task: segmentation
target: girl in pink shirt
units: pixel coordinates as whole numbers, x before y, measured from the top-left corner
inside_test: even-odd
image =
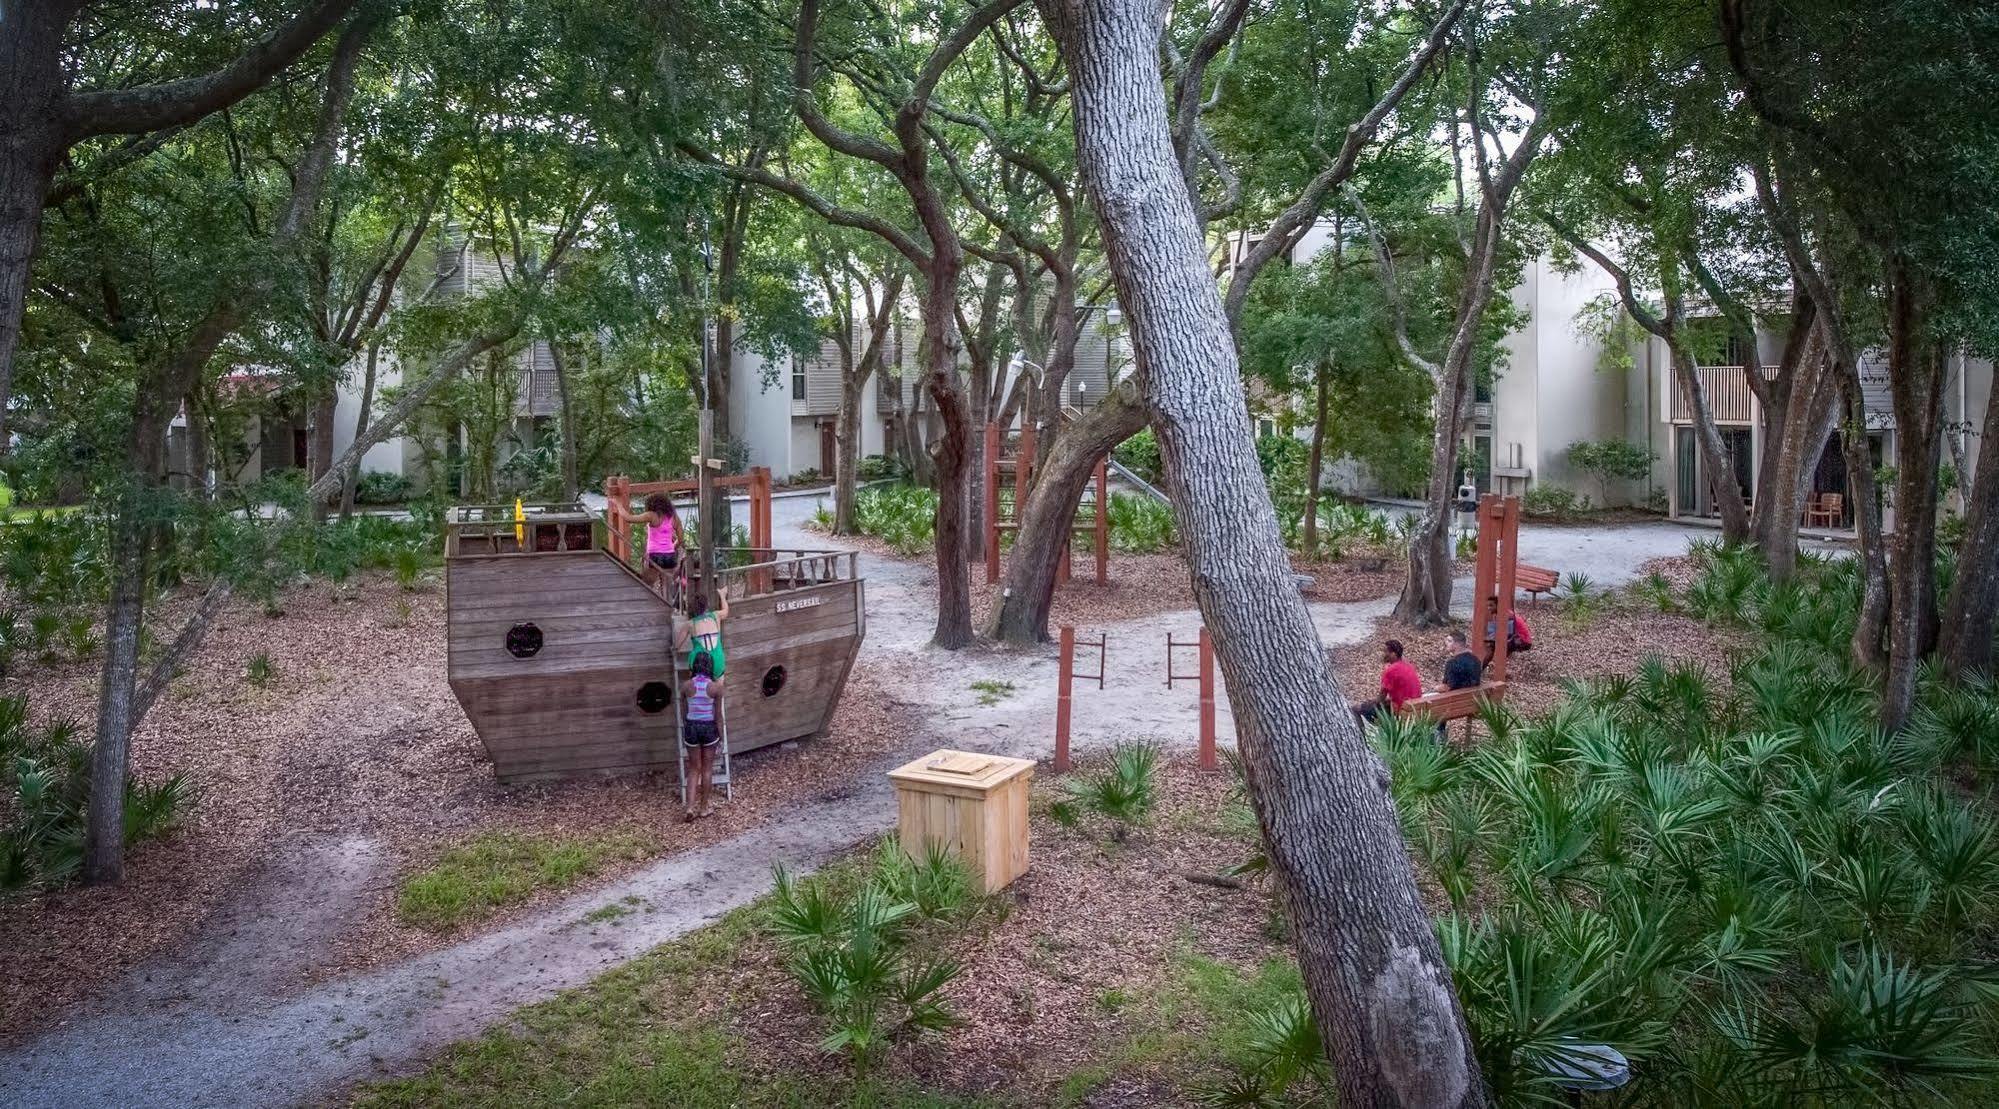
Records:
[[[671,581],[676,588],[668,593],[669,601],[677,592],[677,585],[685,578],[679,571],[678,540],[680,536],[680,526],[675,507],[670,497],[664,493],[653,493],[646,498],[644,512],[636,515],[635,520],[646,527],[646,568],[648,575],[656,585],[664,585]]]

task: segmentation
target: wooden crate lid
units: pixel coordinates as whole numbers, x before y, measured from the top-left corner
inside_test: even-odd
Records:
[[[892,770],[888,776],[901,788],[910,788],[930,792],[949,792],[970,795],[983,795],[1023,774],[1030,774],[1035,764],[1032,760],[947,749],[940,749]]]

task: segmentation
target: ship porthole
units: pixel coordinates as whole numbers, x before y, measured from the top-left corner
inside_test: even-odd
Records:
[[[507,651],[515,657],[523,659],[531,657],[538,653],[544,642],[543,632],[533,623],[515,624],[506,634],[505,643]]]
[[[666,682],[654,681],[643,684],[637,692],[636,702],[639,709],[648,714],[656,714],[662,712],[672,703],[672,689]]]
[[[767,698],[777,695],[784,687],[787,676],[785,668],[781,666],[773,666],[764,674],[761,685],[762,695]]]

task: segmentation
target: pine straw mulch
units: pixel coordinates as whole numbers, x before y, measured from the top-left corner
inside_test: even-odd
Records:
[[[1581,627],[1571,626],[1562,601],[1531,602],[1518,609],[1533,631],[1533,650],[1510,656],[1505,704],[1529,717],[1549,710],[1562,698],[1562,680],[1633,673],[1644,658],[1654,654],[1671,661],[1694,659],[1721,668],[1732,652],[1749,645],[1745,632],[1713,627],[1681,613],[1660,613],[1621,598],[1604,600]],[[1380,645],[1390,638],[1402,641],[1407,657],[1422,673],[1426,690],[1439,686],[1447,653],[1444,628],[1422,629],[1388,617],[1377,622],[1373,634],[1353,646],[1332,652],[1338,688],[1354,703],[1373,699],[1379,690]],[[1453,723],[1452,736],[1462,736],[1464,724]],[[1648,568],[1679,560],[1654,560]]]
[[[383,575],[368,575],[341,585],[311,584],[292,591],[275,619],[253,603],[235,599],[220,613],[199,651],[154,708],[133,743],[133,768],[146,780],[184,771],[201,794],[181,828],[130,853],[122,885],[71,889],[0,902],[0,1041],[54,1019],[121,972],[189,945],[207,916],[264,888],[315,883],[316,875],[269,867],[298,845],[364,835],[380,842],[388,863],[364,888],[345,925],[315,950],[286,950],[299,981],[410,956],[458,938],[402,925],[393,910],[399,880],[429,864],[446,848],[487,830],[553,835],[638,833],[653,852],[608,866],[590,881],[606,882],[656,857],[727,838],[823,793],[911,739],[905,715],[858,662],[827,735],[750,754],[739,760],[736,797],[708,821],[679,823],[678,786],[671,773],[518,787],[501,786],[446,682],[443,589],[435,583],[408,594]],[[76,663],[27,669],[8,684],[32,696],[38,718],[66,714],[88,727],[95,710],[96,666]],[[266,652],[276,673],[265,689],[245,678],[247,661]],[[475,926],[483,931],[536,907],[532,901]]]
[[[959,1024],[943,1034],[896,1046],[874,1078],[887,1084],[1024,1105],[1053,1104],[1070,1076],[1096,1071],[1099,1082],[1080,1105],[1194,1105],[1189,1083],[1223,1076],[1211,1065],[1157,1045],[1200,1036],[1205,1019],[1199,1005],[1181,1003],[1187,958],[1200,956],[1253,975],[1266,960],[1289,957],[1271,924],[1274,901],[1268,882],[1250,882],[1232,889],[1190,880],[1189,875],[1216,876],[1255,851],[1253,820],[1231,816],[1230,775],[1199,772],[1188,759],[1161,764],[1162,799],[1150,822],[1116,845],[1099,822],[1065,827],[1048,816],[1048,802],[1061,796],[1058,781],[1043,777],[1033,785],[1031,869],[958,932],[945,925],[940,953],[963,968],[945,995]],[[529,1037],[551,1037],[533,1053],[552,1067],[568,1066],[561,1044],[570,1036],[601,1049],[605,1042],[639,1044],[674,1027],[714,1030],[730,1044],[725,1066],[750,1082],[783,1080],[823,1091],[827,1104],[840,1103],[849,1081],[846,1061],[826,1056],[816,1047],[827,1031],[785,968],[787,952],[758,922],[741,945],[699,976],[658,963],[637,965],[640,1020],[525,1021]],[[563,1012],[588,1015],[594,1008],[577,998]]]

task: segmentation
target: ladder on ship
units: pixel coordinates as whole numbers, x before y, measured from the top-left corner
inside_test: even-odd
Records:
[[[687,772],[687,747],[684,734],[686,718],[681,692],[691,680],[691,671],[680,652],[674,651],[674,675],[676,742],[681,803],[684,810],[690,798]],[[733,800],[729,729],[727,725],[727,696],[726,691],[721,700],[715,703],[719,756],[712,765],[710,788],[721,787],[724,800]]]

